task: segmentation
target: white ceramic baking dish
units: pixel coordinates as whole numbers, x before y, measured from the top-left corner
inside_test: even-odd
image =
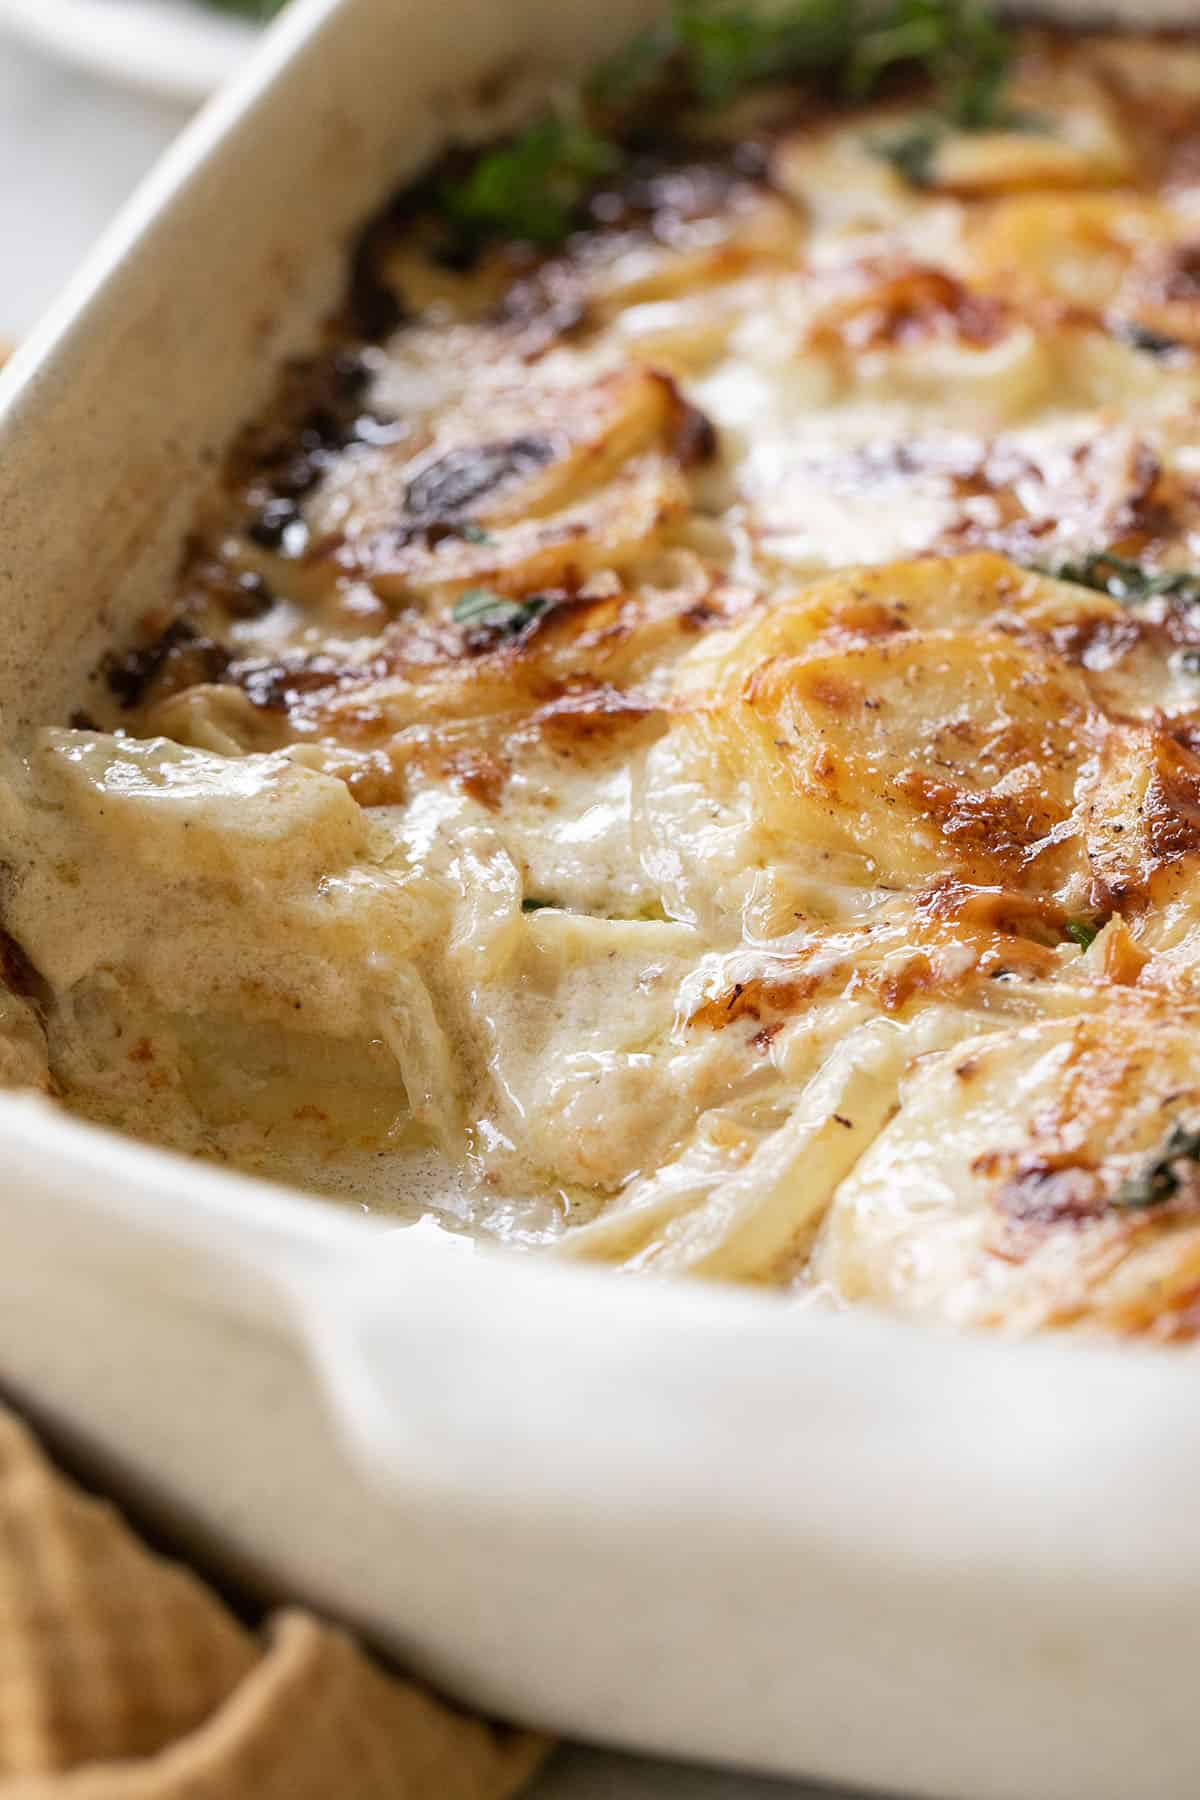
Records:
[[[1109,1800],[1192,1795],[1200,1778],[1194,1678],[1200,1644],[1200,1397],[1191,1357],[928,1336],[864,1316],[818,1321],[763,1295],[633,1280],[381,1231],[361,1216],[129,1144],[13,1096],[0,1099],[0,1370],[3,1382],[236,1575],[331,1607],[465,1700],[576,1735],[920,1794],[988,1800]],[[565,0],[300,0],[243,84],[196,124],[127,214],[81,281],[4,377],[0,405],[0,706],[6,731],[65,712],[99,651],[167,577],[191,503],[216,450],[261,396],[278,355],[303,341],[333,293],[350,224],[425,154],[474,82],[514,58],[585,64],[649,9],[635,0],[569,6]]]

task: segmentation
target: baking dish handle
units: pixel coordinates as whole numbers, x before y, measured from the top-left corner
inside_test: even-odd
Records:
[[[787,1298],[700,1282],[664,1281],[487,1250],[399,1231],[382,1235],[370,1249],[294,1271],[291,1300],[338,1425],[365,1476],[397,1496],[435,1493],[449,1506],[485,1496],[493,1513],[538,1511],[572,1528],[601,1491],[609,1524],[654,1518],[671,1533],[692,1513],[706,1532],[719,1518],[745,1518],[748,1493],[761,1528],[789,1542],[799,1530],[825,1541],[876,1542],[903,1495],[905,1550],[940,1567],[967,1518],[988,1518],[991,1549],[1060,1582],[1069,1563],[1085,1572],[1130,1558],[1129,1581],[1148,1581],[1147,1554],[1168,1586],[1191,1524],[1169,1502],[1200,1470],[1200,1421],[1190,1403],[1192,1375],[1181,1362],[1142,1353],[1044,1341],[1033,1351],[994,1339],[946,1336],[860,1313],[853,1321],[801,1311]],[[1131,1516],[1157,1519],[1154,1549],[1113,1533],[1093,1496],[1120,1494]]]

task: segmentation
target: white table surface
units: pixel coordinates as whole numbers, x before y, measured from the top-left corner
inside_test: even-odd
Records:
[[[33,323],[109,218],[180,125],[184,115],[165,104],[99,85],[0,37],[0,336],[15,340]],[[559,1751],[528,1800],[834,1800],[828,1789],[766,1781],[575,1748]]]

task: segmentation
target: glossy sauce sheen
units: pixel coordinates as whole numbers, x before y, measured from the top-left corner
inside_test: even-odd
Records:
[[[438,264],[436,223],[401,205],[371,228],[356,259],[349,316],[239,446],[187,553],[178,591],[101,670],[83,716],[41,734],[4,766],[0,1078],[44,1086],[76,1111],[210,1159],[277,1176],[392,1214],[643,1269],[788,1285],[807,1299],[1021,1331],[1060,1325],[1186,1339],[1200,1319],[1200,587],[1117,597],[1040,572],[1109,549],[1149,570],[1200,568],[1200,46],[1028,37],[1012,83],[1019,129],[943,137],[918,188],[882,153],[929,102],[834,113],[773,93],[708,128],[724,135],[646,164],[559,256],[493,250],[466,273]]]

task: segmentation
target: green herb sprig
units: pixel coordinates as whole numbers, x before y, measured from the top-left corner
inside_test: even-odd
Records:
[[[853,48],[856,6],[843,0],[796,0],[775,9],[718,0],[676,0],[665,28],[654,27],[611,64],[602,66],[591,84],[594,95],[630,99],[668,77],[685,101],[722,105],[750,85],[844,65]],[[621,94],[620,75],[632,71],[637,80]]]
[[[935,118],[926,118],[917,121],[909,128],[897,134],[875,140],[871,146],[875,154],[888,161],[911,186],[921,188],[931,185],[934,159],[948,132],[945,123]]]
[[[875,154],[890,162],[912,186],[922,188],[932,185],[936,155],[946,140],[957,131],[994,129],[1012,132],[1045,134],[1052,131],[1051,123],[1041,116],[997,104],[991,116],[981,117],[978,124],[968,125],[955,118],[951,112],[926,114],[918,117],[899,133],[875,139],[871,146]]]
[[[950,133],[1000,129],[1026,131],[1046,130],[1046,122],[1005,104],[1004,93],[1012,61],[1012,41],[985,4],[970,0],[956,8],[939,7],[930,0],[910,0],[896,9],[903,16],[862,36],[851,65],[851,79],[866,92],[893,61],[904,60],[925,64],[938,91],[935,111],[913,122],[904,132],[875,142],[876,153],[890,161],[913,187],[930,186],[936,154]]]
[[[618,146],[579,121],[548,113],[515,139],[481,156],[465,179],[448,185],[442,196],[444,213],[461,234],[484,237],[499,234],[547,247],[559,242],[569,233],[581,203],[603,177],[617,174],[622,160]]]
[[[552,603],[549,596],[538,593],[517,601],[487,588],[472,588],[463,591],[452,612],[454,622],[465,626],[484,629],[501,636],[516,636],[549,609]]]
[[[601,183],[620,175],[628,157],[623,141],[640,125],[655,124],[663,108],[724,105],[749,86],[817,74],[828,77],[833,93],[849,101],[863,100],[898,66],[924,71],[936,90],[937,128],[981,129],[1001,119],[1001,97],[1011,58],[1011,44],[985,0],[795,0],[755,6],[743,0],[675,0],[670,13],[601,65],[581,95],[577,114],[546,113],[521,134],[480,155],[465,177],[444,183],[438,201],[456,236],[455,250],[476,248],[492,238],[520,239],[546,249],[562,241],[582,222],[586,201]],[[885,153],[903,158],[916,177],[927,167],[936,140]]]
[[[806,0],[756,6],[743,0],[676,0],[668,18],[649,28],[597,69],[589,93],[603,104],[626,104],[669,82],[682,99],[722,105],[748,86],[808,74],[833,72],[841,95],[855,101],[866,99],[892,67],[907,65],[923,68],[936,83],[944,111],[964,127],[973,128],[991,119],[1011,58],[1011,43],[984,0]]]
[[[1003,121],[1002,95],[1012,60],[1012,41],[984,0],[962,0],[957,6],[934,0],[896,0],[873,27],[857,32],[845,75],[849,94],[857,100],[869,96],[887,70],[901,63],[926,68],[937,90],[939,114],[954,126],[967,131],[983,130]]]
[[[1065,937],[1074,942],[1083,950],[1087,951],[1098,936],[1101,929],[1100,925],[1083,918],[1075,918],[1067,921],[1063,929]]]
[[[1039,571],[1057,579],[1099,591],[1127,606],[1141,605],[1158,596],[1171,596],[1200,601],[1200,573],[1185,570],[1151,571],[1134,561],[1123,558],[1110,551],[1096,551],[1077,560],[1069,559],[1042,567]]]

